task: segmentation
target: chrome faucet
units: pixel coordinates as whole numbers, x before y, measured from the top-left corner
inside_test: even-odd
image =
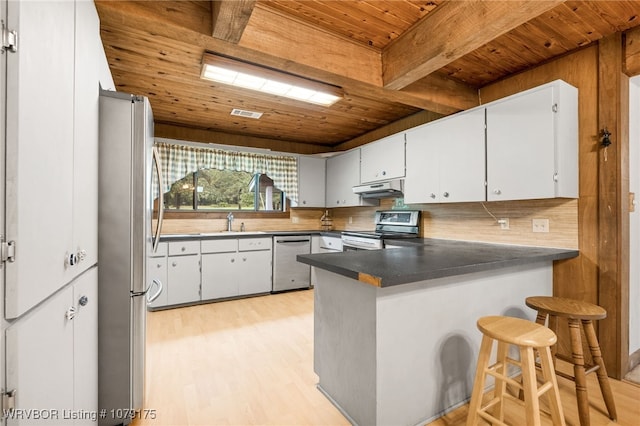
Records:
[[[227,223],[228,221],[227,231],[232,231],[232,223],[234,219],[232,212],[229,212],[227,216]]]

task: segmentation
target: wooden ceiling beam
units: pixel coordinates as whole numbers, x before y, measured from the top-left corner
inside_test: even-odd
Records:
[[[218,39],[237,44],[240,40],[252,14],[256,0],[212,0],[212,24],[213,22],[212,36]]]
[[[502,35],[562,3],[565,0],[535,1],[486,1],[467,0],[445,2],[384,49],[382,53],[382,75],[385,88],[398,90],[406,87]]]

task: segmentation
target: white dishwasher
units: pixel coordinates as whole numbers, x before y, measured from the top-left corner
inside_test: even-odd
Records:
[[[297,254],[311,254],[311,235],[288,235],[286,236],[274,236],[273,253],[273,283],[272,292],[278,292],[288,290],[306,288],[310,288],[310,266],[296,261]]]

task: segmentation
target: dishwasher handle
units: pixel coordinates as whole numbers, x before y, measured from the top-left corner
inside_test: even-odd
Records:
[[[289,243],[297,243],[306,242],[306,243],[310,242],[310,239],[298,239],[294,240],[276,240],[276,243],[280,244]]]

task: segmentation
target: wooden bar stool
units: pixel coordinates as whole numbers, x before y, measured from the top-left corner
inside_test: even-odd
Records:
[[[544,325],[549,319],[549,327],[557,334],[557,318],[562,317],[568,320],[572,356],[568,358],[557,354],[555,344],[551,351],[554,356],[554,366],[556,357],[572,363],[574,367],[574,375],[572,376],[556,370],[557,375],[574,381],[575,385],[580,422],[581,426],[586,426],[590,425],[589,406],[586,383],[586,375],[596,371],[601,391],[610,419],[616,421],[617,415],[614,400],[598,341],[592,321],[606,318],[606,310],[600,306],[578,300],[556,297],[536,296],[526,298],[525,304],[538,312],[536,323]],[[584,355],[581,334],[581,323],[583,328],[594,364],[595,365],[585,365]]]
[[[565,426],[565,422],[551,356],[550,348],[557,340],[556,335],[548,328],[527,320],[502,316],[489,316],[480,318],[477,322],[477,327],[483,334],[466,426],[477,425],[480,417],[492,424],[504,425],[504,400],[508,398],[513,401],[524,405],[526,416],[526,425],[531,426],[541,425],[539,397],[547,392],[553,424]],[[494,397],[486,405],[482,406],[486,375],[492,375],[495,379]],[[534,350],[538,352],[542,369],[542,383],[538,388]],[[509,375],[508,364],[520,367],[522,380],[520,383]],[[524,401],[506,392],[507,383],[523,391]],[[519,347],[520,361],[508,357],[509,344]],[[494,341],[497,341],[497,355],[495,364],[489,365]]]

